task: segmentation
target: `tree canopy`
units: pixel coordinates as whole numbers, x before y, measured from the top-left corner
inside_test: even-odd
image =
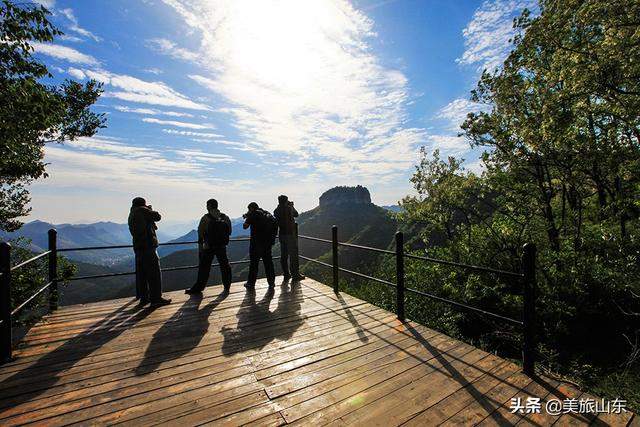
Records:
[[[538,247],[540,355],[545,366],[581,377],[587,365],[604,371],[621,365],[637,367],[640,344],[640,83],[640,0],[542,0],[537,17],[527,11],[513,23],[518,31],[511,53],[498,70],[484,72],[470,98],[484,107],[469,115],[461,130],[473,147],[484,148],[482,175],[464,171],[460,159],[442,159],[425,151],[412,180],[418,195],[403,199],[404,219],[408,224],[422,223],[422,238],[433,255],[511,270],[518,270],[522,244],[533,241]],[[432,291],[487,308],[517,315],[512,308],[519,300],[507,294],[508,287],[495,278],[457,272],[442,273],[441,268],[408,267],[408,272]],[[495,325],[482,326],[465,316],[458,316],[454,322],[460,334],[500,347],[518,335],[499,334]]]
[[[102,91],[100,84],[92,80],[83,83],[67,80],[58,85],[46,83],[52,76],[45,65],[33,56],[33,42],[50,42],[62,34],[48,19],[49,13],[44,7],[14,3],[8,0],[1,0],[0,5],[0,106],[0,225],[0,229],[12,231],[21,225],[19,219],[30,211],[28,185],[36,179],[46,177],[44,157],[44,147],[46,143],[70,141],[82,136],[91,136],[106,123],[104,115],[92,112],[89,107],[95,103]]]

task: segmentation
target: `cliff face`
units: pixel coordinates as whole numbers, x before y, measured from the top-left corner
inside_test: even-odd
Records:
[[[371,204],[371,198],[368,189],[359,185],[358,186],[352,187],[347,186],[335,187],[327,191],[320,196],[319,201],[320,207],[324,207],[345,204]]]

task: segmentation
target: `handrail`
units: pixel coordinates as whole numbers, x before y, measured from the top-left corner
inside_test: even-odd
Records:
[[[338,241],[338,245],[341,246],[367,250],[382,253],[394,255],[396,254],[396,252],[388,250],[359,245],[349,243],[339,242]]]
[[[535,245],[525,245],[522,263],[522,273],[462,263],[424,256],[405,253],[403,233],[399,232],[395,235],[396,251],[338,241],[338,229],[333,225],[331,240],[305,235],[297,235],[303,239],[332,244],[332,260],[331,264],[299,254],[299,258],[333,269],[333,286],[335,292],[339,292],[338,272],[341,272],[396,288],[398,318],[404,322],[404,290],[413,294],[443,302],[455,307],[489,316],[522,327],[524,336],[523,355],[523,370],[531,376],[534,372],[535,348],[535,295],[536,291],[535,268]],[[420,290],[405,287],[404,257],[444,265],[500,275],[516,279],[524,286],[524,307],[522,320],[518,320]],[[11,272],[48,255],[49,259],[49,282],[11,312],[6,302],[3,306],[0,321],[2,348],[2,359],[11,358],[11,317],[15,315],[48,288],[53,296],[57,288],[57,252],[132,248],[132,245],[97,246],[91,247],[56,248],[56,232],[52,228],[49,232],[49,250],[35,256],[13,267],[9,265],[10,245],[6,244],[2,247],[2,263],[0,277],[8,292],[11,279]],[[371,251],[379,253],[396,255],[396,283],[344,268],[338,265],[338,246]],[[72,277],[67,280],[78,280],[133,275],[136,271]],[[162,242],[157,246],[188,245],[197,244],[199,241]],[[165,272],[199,268],[197,264],[160,269]],[[249,241],[249,237],[230,238],[230,242]],[[231,265],[245,264],[251,261],[245,259],[230,262]],[[210,265],[219,267],[219,262]],[[52,308],[56,308],[54,304],[50,302]]]
[[[54,281],[50,281],[34,294],[21,304],[11,312],[11,316],[14,316],[33,300],[41,293],[45,290],[49,288],[53,282]]]
[[[10,270],[13,271],[24,266],[29,264],[45,256],[50,254],[51,252],[52,251],[48,250],[35,256],[17,265],[13,266]]]
[[[515,272],[487,267],[461,263],[435,258],[404,253],[404,257],[415,259],[463,268],[508,276],[518,278],[523,278],[524,274]],[[385,254],[396,255],[395,251],[343,242],[338,241],[336,245],[366,250]],[[332,240],[325,239],[304,235],[299,235],[300,238],[328,243],[333,243]]]
[[[303,235],[298,235],[299,238],[301,238],[309,240],[322,242],[327,243],[332,243],[332,240],[329,240],[315,237]]]
[[[415,294],[434,299],[468,310],[491,316],[505,321],[519,325],[523,325],[522,321],[503,316],[489,311],[484,310],[465,304],[452,300],[429,293],[410,288],[406,288],[406,290]]]
[[[110,246],[79,247],[63,248],[56,249],[59,252],[80,251],[95,250],[116,249],[120,249],[133,248],[133,245],[112,245]],[[197,244],[200,242],[196,240],[197,241],[171,242],[167,242],[159,243],[158,246],[188,245],[193,244]],[[251,239],[248,237],[229,238],[229,242],[240,241],[248,241]]]
[[[518,273],[505,270],[495,269],[489,267],[479,266],[461,263],[440,259],[410,254],[404,254],[405,257],[415,259],[447,265],[474,270],[504,275],[517,278],[522,278],[525,276],[521,273]]]
[[[300,238],[332,244],[332,264],[327,263],[301,255],[298,257],[333,269],[333,284],[334,292],[339,292],[339,271],[358,277],[384,284],[396,288],[397,315],[399,320],[404,321],[405,290],[413,294],[443,302],[455,307],[488,316],[522,327],[523,339],[523,372],[528,375],[534,375],[535,351],[535,301],[536,297],[535,262],[535,245],[529,243],[523,247],[522,266],[521,272],[516,272],[428,257],[405,253],[403,232],[397,232],[395,238],[396,250],[393,251],[338,241],[338,230],[335,224],[332,228],[332,240],[328,240],[300,234]],[[405,287],[405,277],[404,262],[405,258],[415,259],[469,270],[501,275],[514,279],[523,287],[523,313],[522,320],[515,319],[427,292]],[[338,246],[351,247],[386,254],[393,254],[396,258],[396,273],[397,283],[392,282],[340,267],[338,263]]]

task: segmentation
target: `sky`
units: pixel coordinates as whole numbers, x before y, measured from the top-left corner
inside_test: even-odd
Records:
[[[483,69],[498,67],[509,51],[513,19],[524,7],[533,7],[532,0],[351,0],[93,0],[87,1],[39,0],[52,14],[50,19],[65,34],[50,43],[34,44],[35,54],[51,69],[53,81],[94,79],[104,84],[104,92],[92,110],[106,114],[108,126],[93,137],[45,147],[48,177],[33,183],[30,219],[77,223],[103,221],[125,222],[132,197],[142,196],[170,222],[189,221],[202,215],[206,199],[217,198],[223,211],[236,218],[242,214],[250,200],[273,210],[279,194],[287,194],[302,211],[317,207],[319,194],[336,185],[363,185],[369,188],[374,204],[393,205],[413,190],[409,180],[419,160],[420,147],[465,159],[465,168],[480,172],[479,152],[457,133],[467,113],[482,108],[468,99]]]

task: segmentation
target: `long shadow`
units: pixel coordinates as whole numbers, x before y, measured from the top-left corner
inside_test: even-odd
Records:
[[[229,355],[242,351],[252,349],[261,349],[274,340],[289,340],[295,332],[304,322],[306,318],[301,312],[301,303],[303,299],[301,288],[299,284],[295,282],[289,286],[289,281],[284,281],[281,286],[278,304],[275,310],[271,312],[270,307],[275,291],[271,289],[257,302],[255,291],[248,291],[237,313],[237,328],[223,327],[221,331],[224,337],[224,341],[222,349],[223,354]]]
[[[91,326],[84,332],[66,341],[61,345],[50,352],[43,355],[35,362],[18,371],[0,383],[0,403],[2,407],[19,405],[36,398],[45,391],[56,384],[59,374],[74,366],[77,362],[116,338],[135,324],[149,315],[153,310],[149,308],[142,308],[137,305],[134,300],[113,311]],[[25,379],[29,377],[36,377],[38,381],[25,384]]]
[[[409,324],[405,324],[407,330],[411,332],[415,339],[437,359],[448,374],[469,392],[473,397],[487,412],[492,419],[499,425],[511,425],[501,414],[496,411],[497,408],[487,401],[487,397],[474,386],[472,382],[463,375],[442,355],[441,351],[432,345],[414,327]]]
[[[222,292],[217,297],[201,308],[202,296],[191,296],[154,334],[139,365],[135,370],[136,375],[146,375],[156,370],[162,363],[177,359],[187,354],[198,346],[209,328],[209,318],[213,310],[228,296],[228,292]]]
[[[353,315],[347,304],[344,299],[340,293],[335,293],[338,300],[343,307],[349,321],[353,326],[356,330],[356,332],[361,342],[368,342],[369,339],[364,332],[361,326]]]

